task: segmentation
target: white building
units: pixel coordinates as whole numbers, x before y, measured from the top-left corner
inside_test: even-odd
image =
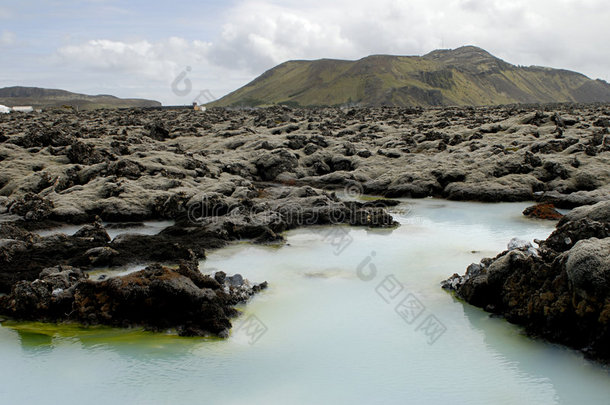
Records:
[[[195,111],[199,111],[204,112],[206,111],[206,107],[204,106],[199,106],[197,102],[193,102],[193,108]]]
[[[7,114],[5,113],[10,113],[11,111],[12,110],[8,107],[4,105],[0,105],[0,113]]]
[[[29,113],[34,111],[33,107],[31,106],[14,106],[12,109],[13,112],[20,112]]]

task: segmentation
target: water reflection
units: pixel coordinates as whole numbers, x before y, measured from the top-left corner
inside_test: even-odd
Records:
[[[147,357],[153,357],[158,360],[179,358],[188,356],[200,345],[208,345],[223,344],[225,340],[217,338],[202,338],[180,337],[175,332],[159,333],[150,332],[139,328],[122,329],[101,326],[87,327],[71,324],[61,324],[30,322],[19,322],[7,321],[0,326],[0,330],[10,331],[13,336],[12,342],[20,346],[24,354],[32,356],[48,355],[67,346],[71,346],[89,352],[107,352],[116,354],[122,357],[140,360]]]
[[[53,338],[49,335],[26,331],[19,330],[15,330],[18,339],[22,349],[24,353],[29,354],[35,355],[52,351]]]
[[[486,312],[454,298],[455,302],[463,305],[464,315],[474,329],[479,332],[488,348],[497,353],[528,379],[548,380],[553,386],[561,403],[575,404],[580,403],[605,403],[610,397],[610,385],[607,385],[607,380],[610,375],[610,368],[585,359],[580,352],[539,339],[535,339],[526,335],[522,328],[509,323],[505,319],[491,316]],[[598,387],[606,387],[605,391],[591,390],[584,392],[574,387],[584,386],[597,383]],[[544,370],[543,376],[540,370]]]

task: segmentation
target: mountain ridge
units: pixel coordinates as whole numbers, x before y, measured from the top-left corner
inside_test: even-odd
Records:
[[[82,109],[111,108],[150,107],[162,106],[160,102],[154,100],[150,100],[134,98],[120,98],[115,96],[102,94],[98,95],[89,95],[71,92],[67,90],[20,86],[13,86],[9,87],[0,88],[0,104],[6,105],[10,107],[21,105],[28,105],[37,108],[56,108],[67,106]]]
[[[473,46],[465,46],[460,48],[436,50],[422,56],[370,55],[354,61],[337,59],[299,60],[286,61],[267,71],[241,88],[210,104],[214,106],[250,107],[262,105],[283,104],[298,106],[326,106],[349,105],[374,106],[442,106],[493,105],[523,103],[528,104],[562,102],[610,102],[610,85],[602,80],[593,80],[580,73],[562,69],[534,66],[516,66],[505,61],[480,48]]]

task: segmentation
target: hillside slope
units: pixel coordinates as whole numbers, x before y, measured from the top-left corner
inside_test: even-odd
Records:
[[[472,105],[495,105],[517,103],[584,102],[610,102],[610,85],[602,80],[592,80],[578,72],[540,67],[521,67],[510,64],[475,46],[466,46],[452,50],[437,50],[423,56],[402,56],[374,55],[355,61],[324,59],[312,61],[289,61],[269,70],[245,86],[211,104],[217,106],[251,106],[277,104],[308,106],[322,105],[405,106]]]
[[[112,108],[147,107],[161,106],[161,103],[153,100],[137,99],[123,99],[108,95],[99,95],[93,96],[75,93],[63,90],[38,88],[34,87],[10,87],[0,88],[0,104],[6,105],[10,107],[24,105],[32,106],[36,108],[48,108],[61,107],[67,105],[81,109]]]

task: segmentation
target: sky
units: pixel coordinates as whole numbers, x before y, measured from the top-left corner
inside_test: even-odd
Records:
[[[180,2],[94,0],[62,1],[1,0],[0,5],[0,86],[31,86],[63,89],[75,92],[155,99],[166,105],[189,104],[196,99],[203,103],[222,96],[246,84],[267,70],[286,60],[332,58],[356,60],[372,54],[423,55],[433,50],[475,45],[510,63],[518,65],[539,65],[578,71],[594,79],[600,78],[610,82],[610,3],[606,0],[304,0],[240,0]]]

